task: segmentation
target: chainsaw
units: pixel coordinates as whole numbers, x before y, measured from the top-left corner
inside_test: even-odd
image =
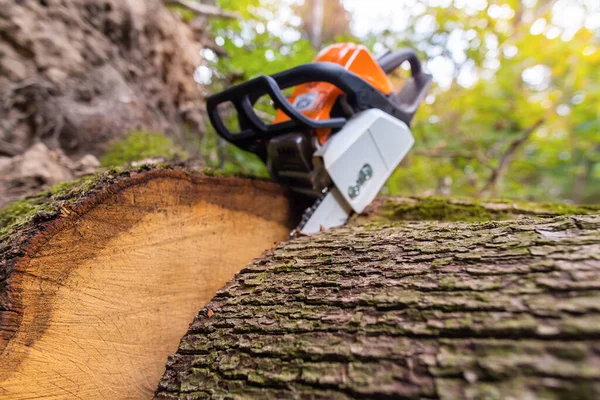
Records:
[[[352,212],[360,213],[372,202],[391,174],[415,143],[409,127],[413,117],[431,85],[432,76],[423,72],[418,58],[412,49],[404,49],[388,53],[376,60],[365,46],[348,43],[340,43],[328,47],[320,52],[314,62],[296,67],[270,76],[264,75],[232,87],[207,98],[207,111],[211,122],[218,134],[227,141],[244,150],[255,153],[266,165],[273,180],[297,192],[314,198],[314,205],[305,212],[299,226],[292,234],[309,234],[345,224]],[[388,75],[405,62],[409,62],[411,75],[398,92],[394,91]],[[274,121],[266,121],[255,108],[258,101],[265,96],[269,97],[277,112]],[[232,109],[237,113],[237,125],[233,128],[225,122]],[[293,88],[288,98],[283,91]]]

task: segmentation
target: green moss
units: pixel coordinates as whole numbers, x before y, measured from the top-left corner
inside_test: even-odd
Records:
[[[49,216],[58,212],[58,201],[62,199],[69,198],[71,203],[79,198],[78,194],[84,193],[93,187],[97,178],[96,176],[89,176],[76,180],[58,184],[45,191],[35,196],[26,198],[15,202],[1,209],[0,210],[0,239],[15,228],[28,223],[37,216],[40,217]]]
[[[262,376],[255,372],[251,372],[248,377],[248,382],[250,382],[255,384],[259,384],[261,385],[265,383],[266,381],[266,379]]]
[[[187,154],[176,146],[169,138],[162,134],[142,131],[131,132],[126,138],[111,145],[107,150],[101,160],[102,166],[106,167],[118,165],[123,165],[131,162],[154,157],[163,157],[167,159],[178,158],[183,159],[187,159]]]
[[[37,207],[33,204],[26,200],[13,203],[6,207],[0,210],[0,235],[6,233],[13,225],[21,223],[23,218],[28,215],[33,214],[37,211]]]
[[[384,215],[393,220],[434,220],[475,222],[480,221],[486,221],[490,220],[492,216],[490,212],[482,206],[475,204],[471,204],[465,205],[452,203],[447,199],[431,197],[420,199],[415,202],[398,203],[394,202],[386,202],[384,206]]]
[[[6,239],[12,231],[32,221],[37,218],[41,220],[48,219],[56,215],[60,211],[60,207],[70,203],[75,203],[86,193],[101,183],[110,181],[119,175],[128,172],[120,168],[112,168],[104,172],[83,177],[79,179],[58,184],[34,196],[28,197],[10,204],[5,207],[0,209],[0,242]]]
[[[385,201],[379,215],[380,222],[419,220],[434,220],[454,222],[458,221],[469,222],[481,222],[513,219],[521,215],[550,216],[575,215],[594,213],[600,211],[600,205],[587,205],[583,206],[562,204],[517,202],[509,201],[487,201],[472,199],[452,199],[436,197],[411,199],[413,201],[395,201],[391,200]]]
[[[562,203],[548,203],[526,202],[522,202],[506,201],[506,203],[514,205],[515,209],[522,211],[524,213],[529,211],[533,214],[540,215],[551,215],[555,216],[568,215],[577,215],[595,213],[600,212],[600,205],[573,205]],[[500,203],[500,201],[494,201],[491,203]]]
[[[109,183],[119,176],[127,175],[133,172],[139,172],[152,169],[173,169],[172,165],[167,163],[158,165],[145,165],[132,169],[112,166],[104,171],[75,180],[58,184],[36,195],[12,203],[5,207],[0,209],[0,242],[4,241],[15,230],[37,219],[41,221],[52,218],[60,212],[60,207],[70,203],[74,203],[80,200],[82,196],[102,183]],[[224,172],[206,168],[200,171],[193,171],[209,176],[240,176],[240,174]]]
[[[251,177],[237,172],[227,171],[217,169],[209,167],[206,167],[199,171],[203,174],[207,176],[216,177],[228,177],[237,176],[247,178],[251,178]]]
[[[266,280],[266,273],[261,273],[263,274],[258,274],[252,275],[252,278],[248,279],[244,279],[243,281],[246,286],[258,286],[263,284]]]
[[[434,260],[431,264],[434,267],[438,267],[447,265],[451,264],[454,260],[452,257],[448,257],[446,258],[442,258]]]

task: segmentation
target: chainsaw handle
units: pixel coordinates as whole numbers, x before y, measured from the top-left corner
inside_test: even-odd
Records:
[[[411,76],[399,92],[391,94],[390,96],[394,104],[405,111],[412,118],[423,100],[432,83],[432,76],[423,72],[421,64],[415,51],[409,48],[404,48],[396,51],[387,53],[378,59],[378,63],[385,73],[389,74],[396,70],[403,63],[408,61],[411,69]]]
[[[326,82],[335,86],[346,94],[357,96],[362,90],[369,90],[372,86],[361,77],[347,70],[339,64],[328,62],[315,62],[304,64],[276,74],[272,75],[282,90],[306,83],[313,82]]]
[[[338,64],[326,62],[319,62],[302,65],[279,73],[272,76],[282,89],[292,87],[309,82],[324,82],[331,83],[346,94],[348,98],[348,103],[358,110],[373,108],[378,108],[399,119],[409,125],[423,99],[430,87],[432,80],[432,76],[425,73],[415,52],[408,48],[394,52],[382,57],[379,62],[383,63],[382,67],[387,74],[386,67],[391,72],[407,61],[411,64],[411,75],[399,93],[393,93],[388,98],[359,76],[347,70]],[[284,98],[289,106],[296,113],[302,115]],[[291,118],[294,118],[283,107],[282,111]]]
[[[411,69],[412,75],[420,75],[422,72],[421,64],[414,50],[409,48],[403,48],[393,52],[389,52],[380,57],[377,61],[380,66],[384,71],[388,75],[401,66],[401,64],[407,61],[409,62]]]

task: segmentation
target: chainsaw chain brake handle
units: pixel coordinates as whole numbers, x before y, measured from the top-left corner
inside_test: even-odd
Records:
[[[403,49],[383,56],[378,62],[386,73],[390,73],[407,60],[411,65],[411,76],[400,92],[387,96],[375,88],[365,80],[336,63],[326,62],[315,62],[303,65],[269,76],[264,75],[235,86],[207,98],[207,111],[212,124],[219,135],[236,146],[255,153],[265,159],[264,144],[274,137],[288,133],[318,129],[340,129],[348,120],[342,117],[316,120],[307,117],[289,102],[281,90],[311,82],[326,82],[335,86],[345,94],[348,105],[356,112],[374,108],[382,110],[409,125],[432,80],[431,76],[423,72],[416,54],[411,49]],[[264,95],[268,95],[274,103],[274,107],[285,113],[291,120],[269,125],[261,120],[253,109],[253,105]],[[231,132],[226,126],[218,110],[219,105],[230,101],[235,108],[241,132]]]

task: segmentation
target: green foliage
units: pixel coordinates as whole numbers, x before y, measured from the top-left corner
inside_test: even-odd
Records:
[[[111,145],[100,160],[103,167],[117,166],[124,165],[131,162],[156,157],[163,157],[167,159],[178,158],[183,159],[187,158],[187,154],[173,144],[170,138],[162,134],[142,131],[136,131],[129,134],[123,139]]]
[[[420,12],[406,11],[410,17],[405,31],[388,31],[372,35],[368,40],[372,48],[409,46],[418,49],[432,71],[436,72],[435,63],[446,62],[454,73],[444,86],[439,78],[426,103],[422,106],[413,125],[416,144],[409,158],[390,180],[387,189],[389,194],[445,194],[464,196],[488,196],[528,200],[544,200],[591,203],[600,201],[600,56],[598,32],[576,24],[560,18],[561,7],[566,4],[590,12],[583,3],[559,1],[532,2],[512,1],[484,1],[479,9],[467,2],[455,1],[444,7],[439,6],[440,2],[419,1],[423,6]],[[483,191],[495,170],[508,155],[508,168],[488,190]],[[508,150],[512,144],[522,138],[539,119],[545,121],[511,154]],[[425,21],[431,24],[432,30],[422,29]]]

